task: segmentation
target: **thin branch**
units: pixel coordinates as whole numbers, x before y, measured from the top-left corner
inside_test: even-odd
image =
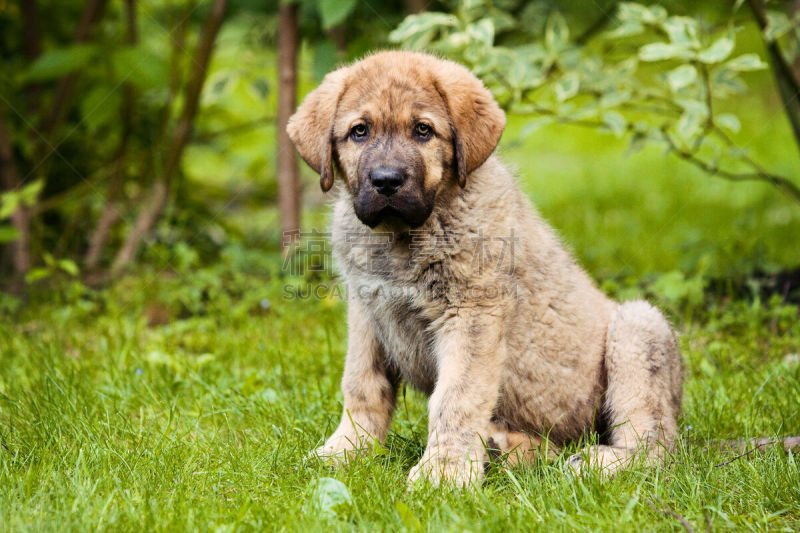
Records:
[[[275,116],[270,115],[248,121],[215,131],[202,133],[194,135],[192,139],[193,142],[207,142],[222,136],[238,133],[252,129],[265,123],[271,122],[275,120]]]
[[[170,33],[170,39],[172,46],[170,57],[170,69],[168,83],[168,91],[166,103],[163,107],[160,123],[158,137],[164,141],[172,112],[172,106],[182,84],[183,75],[181,67],[182,61],[182,55],[185,49],[186,34],[188,27],[189,16],[195,9],[195,3],[193,0],[186,8],[185,12],[181,14],[174,28]]]
[[[10,284],[11,291],[18,294],[22,292],[24,285],[24,276],[31,267],[30,244],[30,216],[29,209],[20,202],[11,215],[11,221],[18,234],[17,239],[10,244],[14,274]],[[23,185],[17,169],[11,138],[4,124],[2,109],[0,107],[0,184],[3,190],[9,191],[18,189]]]
[[[796,202],[800,204],[800,187],[785,177],[756,169],[756,172],[746,173],[735,173],[718,167],[700,159],[695,152],[690,151],[680,148],[666,131],[662,130],[663,137],[672,152],[681,158],[711,175],[735,182],[750,181],[759,181],[771,184],[779,189]]]
[[[737,173],[722,169],[698,157],[696,151],[691,151],[680,148],[662,127],[662,137],[674,154],[711,175],[736,182],[747,181],[759,181],[771,184],[786,194],[791,199],[800,204],[800,187],[788,178],[767,171],[748,156],[743,155],[741,159],[753,168],[755,172],[743,173]],[[608,125],[603,122],[594,120],[574,119],[560,115],[555,111],[545,108],[535,106],[531,114],[535,114],[553,117],[559,123],[595,128],[608,129]],[[732,140],[720,129],[714,125],[711,129],[720,136],[726,143],[735,146]],[[633,124],[627,124],[626,131],[633,131]]]
[[[655,500],[661,505],[662,509],[657,509],[653,503],[649,501],[647,503],[654,511],[669,515],[677,519],[684,528],[688,533],[695,533],[691,526],[686,518],[669,508],[658,496],[654,496]]]
[[[41,52],[41,36],[39,20],[38,8],[36,0],[22,0],[19,2],[23,22],[22,26],[25,58],[29,62],[33,62],[38,58]],[[30,111],[34,113],[38,110],[39,104],[40,91],[41,87],[38,83],[28,83],[26,90],[28,100],[27,104]]]
[[[129,142],[133,128],[133,115],[135,100],[135,90],[133,85],[127,81],[124,85],[123,100],[121,105],[122,127],[119,144],[114,154],[115,170],[110,181],[104,206],[95,228],[89,240],[89,246],[84,261],[85,267],[89,270],[94,270],[98,266],[104,248],[113,226],[120,217],[117,199],[121,193],[124,180],[124,165]],[[136,0],[125,0],[126,28],[126,41],[128,45],[135,46],[137,38]]]
[[[800,80],[796,77],[792,67],[784,56],[776,40],[768,41],[764,33],[768,25],[766,9],[762,0],[747,0],[750,6],[759,27],[769,55],[773,73],[778,87],[779,94],[783,103],[785,112],[790,122],[798,149],[800,149]]]
[[[277,132],[277,167],[279,216],[282,234],[300,229],[300,195],[299,172],[296,155],[286,129],[288,121],[296,106],[297,78],[297,59],[299,39],[298,30],[298,4],[281,2],[278,13],[279,26],[277,44],[278,66],[278,97],[276,126]]]
[[[716,444],[721,447],[740,449],[745,451],[724,462],[714,465],[715,468],[721,468],[764,448],[777,444],[779,444],[787,451],[800,449],[800,437],[787,437],[775,439],[765,438],[747,439],[717,442]]]
[[[216,38],[223,21],[227,5],[227,0],[215,0],[209,16],[193,62],[194,69],[185,94],[183,111],[180,119],[173,132],[172,139],[165,158],[163,177],[154,184],[151,197],[138,216],[131,231],[114,259],[111,269],[112,276],[118,274],[133,260],[143,239],[150,231],[166,205],[169,191],[184,150],[191,135],[193,122],[199,105],[199,100],[206,77]]]
[[[44,121],[40,128],[46,137],[56,131],[61,124],[71,103],[78,77],[78,72],[72,72],[63,77],[59,82],[53,100],[53,106],[49,115]],[[90,0],[86,5],[76,30],[74,41],[79,43],[88,41],[94,26],[100,21],[108,0]]]

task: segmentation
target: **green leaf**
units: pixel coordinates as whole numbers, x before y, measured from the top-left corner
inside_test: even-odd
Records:
[[[697,71],[695,67],[691,65],[686,64],[678,67],[672,70],[667,73],[667,80],[672,90],[675,92],[694,83],[697,78]]]
[[[458,26],[458,19],[454,16],[449,14],[437,12],[429,12],[420,14],[410,15],[404,19],[398,27],[389,34],[389,41],[397,43],[403,43],[408,47],[411,40],[415,41],[415,48],[425,46],[433,37],[437,29]]]
[[[79,268],[73,260],[69,259],[62,259],[58,261],[58,267],[63,271],[73,276],[77,276],[79,272]]]
[[[469,35],[465,32],[453,32],[440,42],[444,49],[452,53],[464,51],[469,46],[471,39]]]
[[[708,109],[705,101],[686,98],[679,98],[674,101],[686,112],[692,113],[702,117],[705,119],[708,115]]]
[[[697,56],[698,60],[704,63],[711,64],[718,63],[726,59],[734,49],[734,40],[727,36],[719,38],[706,49],[700,52]]]
[[[322,27],[326,30],[343,22],[352,11],[356,4],[356,0],[318,0],[317,5],[322,21]]]
[[[491,19],[486,18],[472,24],[468,25],[466,31],[472,40],[477,41],[487,46],[491,46],[493,44],[495,31],[493,23]]]
[[[662,29],[667,33],[670,41],[674,44],[690,48],[695,48],[699,47],[698,32],[697,22],[693,19],[688,17],[672,16],[663,21],[661,24]]]
[[[422,525],[419,519],[406,503],[399,500],[395,502],[395,509],[407,532],[413,533],[422,530]]]
[[[423,32],[415,34],[408,38],[404,43],[404,47],[411,50],[421,50],[427,46],[434,38],[437,30],[434,28]]]
[[[67,74],[84,66],[91,60],[97,49],[96,46],[88,44],[76,44],[45,52],[36,59],[24,75],[25,79],[31,81],[42,81],[57,78]]]
[[[12,190],[0,193],[0,220],[7,218],[16,210],[20,203],[21,199],[19,191]]]
[[[606,108],[615,107],[630,100],[632,95],[631,90],[627,89],[618,90],[616,89],[612,89],[602,95],[598,104],[602,108]]]
[[[664,43],[651,43],[641,47],[638,52],[638,57],[643,61],[658,61],[670,59],[687,59],[692,56],[692,52],[683,45]]]
[[[167,87],[168,67],[165,57],[143,46],[127,46],[113,50],[111,54],[111,63],[117,83],[127,82],[143,90]]]
[[[382,445],[377,439],[373,439],[371,443],[371,450],[373,455],[378,456],[388,456],[390,452],[389,449]]]
[[[560,101],[564,101],[573,97],[578,93],[580,86],[579,78],[577,73],[569,73],[562,77],[555,85],[556,98]]]
[[[763,69],[767,67],[768,65],[762,61],[758,55],[754,53],[747,53],[732,59],[725,64],[726,68],[736,71],[750,71]]]
[[[17,229],[10,225],[6,224],[2,224],[0,227],[0,244],[12,242],[18,239],[20,235]]]
[[[39,268],[34,268],[28,271],[25,277],[26,283],[31,284],[48,277],[52,274],[48,268],[38,267]]]
[[[631,2],[624,2],[619,4],[617,15],[620,20],[628,22],[644,22],[648,21],[650,17],[650,13],[648,8],[642,4]]]
[[[603,122],[616,137],[621,137],[625,132],[627,128],[627,122],[624,116],[615,111],[608,111],[602,114]]]
[[[718,125],[727,129],[735,133],[739,132],[741,128],[741,124],[737,116],[729,113],[721,114],[715,117],[715,121]]]
[[[461,0],[458,4],[460,13],[462,14],[462,18],[468,22],[475,20],[481,14],[485,13],[486,9],[483,0]]]
[[[632,36],[633,35],[637,35],[643,32],[645,28],[640,22],[630,22],[626,21],[621,24],[612,30],[606,33],[607,36],[612,38]]]
[[[794,26],[786,14],[782,12],[773,10],[769,10],[766,14],[767,20],[767,25],[764,31],[765,39],[770,42],[773,42],[792,30]]]
[[[353,501],[350,493],[347,487],[341,482],[335,479],[327,477],[322,477],[313,482],[311,486],[310,506],[315,511],[329,518],[347,518],[353,513]]]
[[[43,179],[37,179],[26,185],[19,191],[20,199],[24,205],[29,206],[29,207],[35,205],[37,199],[43,187],[44,183]]]
[[[567,45],[569,37],[569,30],[566,22],[563,16],[559,12],[554,11],[547,20],[545,31],[545,44],[547,49],[551,51],[556,52],[563,50]]]
[[[527,89],[539,86],[545,81],[545,76],[537,67],[535,63],[531,61],[525,56],[521,54],[516,54],[508,67],[506,74],[506,79],[511,86],[518,89]]]
[[[94,133],[103,125],[118,121],[120,107],[121,105],[121,95],[117,88],[99,84],[92,89],[81,101],[80,106],[82,121],[90,132]]]
[[[711,84],[712,94],[717,97],[723,97],[744,92],[747,88],[745,83],[740,79],[736,70],[728,68],[727,63],[714,69],[711,74]]]
[[[315,80],[319,81],[336,66],[338,59],[336,47],[332,40],[328,39],[323,39],[315,43],[313,48],[312,69],[313,76]]]
[[[663,21],[667,16],[667,12],[663,7],[656,5],[657,6],[647,7],[638,3],[628,2],[620,3],[617,15],[620,20],[624,22],[629,22],[653,24]]]
[[[702,115],[690,111],[686,111],[680,117],[676,125],[676,132],[681,140],[688,144],[699,131],[704,119]]]
[[[646,22],[653,23],[661,23],[666,20],[668,14],[667,10],[663,7],[659,5],[654,5],[649,7],[649,16],[646,20]]]
[[[703,302],[705,282],[701,275],[687,279],[681,271],[673,270],[662,275],[652,284],[651,290],[665,299],[671,304],[676,305],[685,301],[691,304],[697,305]]]

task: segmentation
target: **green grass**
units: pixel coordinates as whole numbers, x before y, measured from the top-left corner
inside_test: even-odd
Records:
[[[684,436],[674,458],[663,468],[637,467],[606,483],[595,476],[574,480],[562,474],[560,460],[507,471],[493,464],[482,487],[467,491],[432,490],[406,491],[405,476],[424,448],[426,426],[424,398],[408,389],[401,396],[387,449],[338,472],[303,458],[334,429],[342,405],[338,387],[347,339],[343,304],[334,299],[285,300],[283,285],[302,279],[280,279],[278,259],[234,249],[214,269],[190,268],[165,273],[145,272],[99,294],[71,285],[0,325],[0,528],[5,531],[166,530],[235,530],[430,530],[680,530],[675,517],[659,510],[665,505],[702,531],[708,519],[715,529],[794,529],[800,528],[800,467],[797,457],[773,450],[716,468],[732,454],[702,451],[702,440],[761,435],[800,434],[800,363],[800,323],[797,308],[779,302],[707,304],[681,327],[681,344],[687,366]],[[318,479],[332,477],[343,482],[353,504],[320,509],[313,492]]]
[[[231,199],[220,199],[208,227],[223,221],[241,232],[209,266],[203,266],[193,248],[208,239],[195,238],[177,246],[166,231],[144,256],[148,266],[105,292],[90,292],[72,281],[41,288],[28,307],[11,312],[12,301],[0,299],[0,531],[172,530],[487,530],[683,530],[666,508],[686,519],[696,531],[712,529],[800,530],[800,470],[797,457],[772,450],[721,466],[732,454],[704,450],[702,442],[713,439],[800,434],[800,322],[796,305],[702,294],[704,276],[745,277],[756,269],[768,271],[800,265],[800,209],[766,184],[732,184],[707,176],[651,147],[626,159],[623,140],[564,125],[540,130],[523,143],[515,142],[525,120],[513,117],[501,145],[502,157],[517,168],[521,185],[587,268],[612,293],[624,296],[644,292],[669,312],[677,326],[687,370],[680,448],[664,468],[637,467],[606,483],[595,476],[574,480],[562,474],[561,460],[508,471],[493,464],[482,487],[467,491],[431,490],[406,492],[405,476],[425,448],[425,399],[409,389],[401,395],[386,450],[337,472],[303,458],[335,428],[341,407],[340,380],[346,341],[345,309],[337,299],[284,300],[284,283],[303,284],[304,279],[284,277],[275,250],[277,219],[254,184],[231,183]],[[792,176],[800,175],[797,153],[771,94],[737,101],[745,111],[740,141],[771,169]],[[306,227],[324,229],[326,216],[315,178],[306,168]],[[353,503],[326,509],[314,487],[325,477],[342,481]],[[198,201],[208,202],[202,182],[185,188]]]

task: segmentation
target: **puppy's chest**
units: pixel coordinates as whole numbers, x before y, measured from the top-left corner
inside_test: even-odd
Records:
[[[416,307],[413,299],[399,293],[387,297],[380,294],[365,295],[362,301],[372,321],[378,339],[383,346],[387,357],[392,365],[405,380],[417,388],[428,393],[432,392],[436,377],[437,362],[434,349],[435,337],[430,321]]]
[[[381,250],[355,247],[340,255],[351,298],[356,298],[372,321],[377,335],[391,364],[405,380],[420,390],[430,393],[436,380],[435,329],[434,325],[447,307],[446,293],[447,279],[445,261],[422,261],[402,248],[396,247]]]

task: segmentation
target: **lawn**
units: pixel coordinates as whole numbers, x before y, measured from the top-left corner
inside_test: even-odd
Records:
[[[661,469],[638,466],[609,481],[593,475],[575,480],[562,472],[562,460],[509,470],[492,463],[483,486],[464,491],[405,488],[406,473],[423,452],[426,432],[425,398],[410,389],[403,390],[387,445],[339,472],[305,456],[335,428],[341,407],[340,380],[346,343],[345,307],[336,297],[287,299],[285,287],[332,281],[286,274],[276,247],[275,213],[257,200],[222,201],[213,218],[240,229],[211,261],[201,260],[190,243],[175,246],[159,241],[151,245],[143,268],[111,287],[94,292],[71,280],[53,280],[34,292],[30,305],[20,309],[6,296],[0,302],[0,527],[3,531],[172,530],[470,530],[682,530],[682,520],[695,529],[800,530],[800,467],[797,456],[774,450],[739,458],[703,444],[714,439],[800,434],[800,323],[797,305],[756,290],[704,291],[712,278],[743,279],[755,270],[768,272],[800,266],[800,208],[764,184],[732,184],[704,175],[651,147],[626,159],[624,143],[610,135],[563,126],[546,128],[519,142],[523,119],[513,119],[501,145],[502,156],[518,168],[520,183],[606,291],[623,298],[645,293],[669,313],[679,332],[686,376],[682,439],[673,457]],[[785,125],[774,111],[774,95],[767,95],[748,107],[751,118],[741,134],[758,157],[790,176],[800,171]],[[324,229],[326,214],[309,172],[306,226]]]
[[[343,304],[334,300],[284,301],[282,280],[247,275],[238,259],[212,273],[203,270],[167,276],[144,272],[103,293],[71,294],[69,302],[44,304],[0,326],[0,522],[4,531],[171,530],[181,529],[238,530],[463,530],[532,529],[679,530],[680,524],[667,508],[702,530],[707,521],[716,529],[797,529],[800,525],[800,467],[797,456],[774,450],[720,465],[733,457],[733,452],[706,451],[702,443],[710,439],[763,435],[800,434],[800,327],[796,307],[774,301],[713,303],[690,323],[681,326],[681,345],[686,363],[686,396],[680,448],[664,468],[637,467],[608,482],[595,475],[575,480],[562,473],[560,460],[507,471],[493,464],[482,487],[466,491],[433,490],[406,491],[405,474],[422,452],[426,433],[425,399],[411,390],[403,391],[387,447],[339,472],[303,457],[336,426],[341,400],[338,388],[346,342]],[[330,506],[317,483],[352,502]],[[191,311],[202,300],[204,309]]]

